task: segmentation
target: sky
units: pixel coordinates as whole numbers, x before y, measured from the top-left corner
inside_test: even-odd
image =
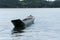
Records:
[[[49,1],[56,1],[54,0],[46,0]]]
[[[46,0],[49,1],[56,1],[54,0]],[[19,0],[22,1],[24,0]]]

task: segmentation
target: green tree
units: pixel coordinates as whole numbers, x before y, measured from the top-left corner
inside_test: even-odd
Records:
[[[7,8],[5,7],[9,8],[7,7],[11,8],[10,7],[12,8],[17,7],[18,1],[20,0],[0,0],[0,7]]]

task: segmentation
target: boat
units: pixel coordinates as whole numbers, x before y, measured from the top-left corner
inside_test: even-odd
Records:
[[[14,27],[12,31],[14,32],[12,33],[18,33],[22,31],[20,30],[23,30],[33,24],[34,24],[34,22],[35,18],[31,15],[28,16],[22,20],[19,19],[11,20],[12,24],[13,22]]]

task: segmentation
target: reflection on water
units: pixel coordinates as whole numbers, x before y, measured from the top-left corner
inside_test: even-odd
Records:
[[[25,32],[22,30],[18,31],[20,32],[13,32],[13,30],[11,34],[23,33]]]

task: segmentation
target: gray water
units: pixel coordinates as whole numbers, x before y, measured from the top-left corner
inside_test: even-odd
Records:
[[[60,40],[60,8],[40,8],[38,9],[0,9],[0,40]],[[13,32],[11,32],[14,26],[13,25],[11,22],[11,20],[16,19],[21,19],[21,20],[25,18],[26,16],[30,15],[30,14],[34,16],[35,18],[35,23],[29,27],[28,27],[22,31],[24,31],[24,33],[19,33],[11,35],[13,34],[10,34]]]

